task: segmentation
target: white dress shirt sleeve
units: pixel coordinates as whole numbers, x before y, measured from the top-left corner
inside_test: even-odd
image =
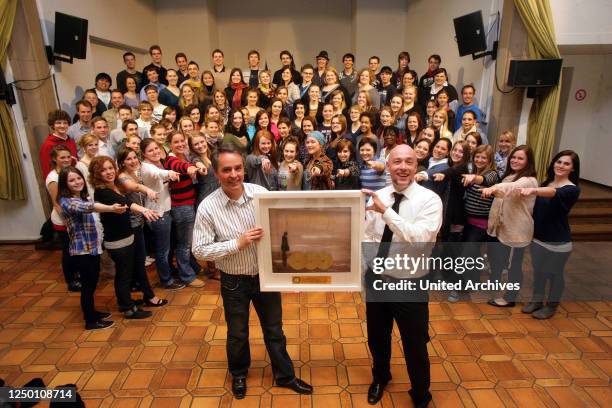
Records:
[[[200,207],[197,212],[194,228],[192,250],[194,257],[200,260],[214,261],[224,257],[239,252],[237,239],[219,242],[215,241],[216,236],[214,223],[211,217],[205,212],[203,207]]]

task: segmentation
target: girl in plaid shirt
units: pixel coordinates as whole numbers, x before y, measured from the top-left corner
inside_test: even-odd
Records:
[[[69,253],[76,268],[80,273],[82,287],[81,292],[81,307],[83,311],[86,330],[109,328],[113,325],[113,321],[103,320],[110,317],[109,313],[96,311],[94,305],[94,293],[98,281],[100,268],[100,246],[94,219],[92,212],[112,212],[120,214],[126,211],[127,207],[119,204],[107,205],[93,202],[89,200],[88,190],[83,175],[77,168],[70,166],[61,170],[58,182],[58,199],[69,238]]]

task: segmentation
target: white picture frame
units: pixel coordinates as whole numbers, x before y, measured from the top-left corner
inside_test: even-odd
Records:
[[[260,291],[300,292],[323,291],[353,292],[361,290],[361,243],[364,235],[365,205],[364,195],[358,190],[332,191],[288,191],[255,193],[256,224],[264,228],[264,235],[257,245],[260,286]]]

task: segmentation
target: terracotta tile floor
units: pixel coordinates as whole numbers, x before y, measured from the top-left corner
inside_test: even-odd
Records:
[[[232,400],[226,366],[225,345],[226,331],[217,282],[209,282],[204,289],[159,293],[170,300],[169,306],[155,311],[152,318],[141,321],[123,321],[116,312],[111,279],[103,278],[96,293],[98,309],[112,311],[117,324],[110,330],[87,332],[83,330],[78,294],[68,293],[62,281],[58,252],[35,252],[31,246],[0,246],[0,377],[17,386],[39,375],[49,385],[76,382],[89,407],[343,407],[365,407],[367,388],[370,381],[370,363],[365,334],[364,307],[359,294],[335,293],[284,294],[284,326],[289,350],[299,376],[315,385],[315,395],[299,396],[272,386],[271,370],[255,313],[251,315],[251,347],[253,364],[249,374],[249,394],[243,401]],[[562,310],[550,321],[537,321],[521,314],[519,308],[499,310],[483,304],[431,302],[430,346],[433,404],[437,407],[492,407],[503,406],[549,407],[609,406],[612,395],[612,302],[592,302],[562,303]],[[386,408],[412,406],[406,392],[409,382],[397,337],[393,347],[392,368],[393,380],[379,405]]]

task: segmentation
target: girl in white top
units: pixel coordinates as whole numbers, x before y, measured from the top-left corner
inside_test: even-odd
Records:
[[[149,224],[152,232],[155,249],[155,262],[161,285],[170,291],[184,288],[185,284],[173,280],[168,259],[172,219],[171,214],[171,200],[168,180],[178,181],[179,177],[178,173],[170,170],[165,170],[162,163],[162,147],[152,139],[144,139],[141,143],[141,152],[143,159],[140,170],[143,186],[158,193],[157,199],[145,198],[145,205],[160,214],[160,218]]]
[[[82,137],[79,141],[79,145],[83,151],[84,154],[75,166],[82,174],[87,185],[88,191],[92,198],[94,189],[89,180],[89,165],[93,157],[97,156],[99,151],[99,145],[98,138],[93,135],[87,134]],[[94,212],[94,218],[97,213]]]
[[[68,290],[76,292],[80,291],[81,286],[73,260],[69,253],[69,238],[62,215],[62,210],[58,201],[58,186],[59,174],[62,169],[68,167],[72,164],[73,157],[68,147],[61,145],[56,145],[51,152],[51,161],[53,168],[46,177],[45,184],[50,196],[53,207],[50,218],[54,229],[59,236],[62,246],[62,267],[65,281],[68,286]]]

